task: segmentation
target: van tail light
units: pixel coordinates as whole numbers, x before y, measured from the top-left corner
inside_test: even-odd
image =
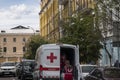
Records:
[[[41,79],[42,77],[42,73],[41,73],[43,69],[42,65],[40,65],[39,68],[39,73]]]
[[[40,77],[41,78],[42,78],[41,74]]]
[[[42,65],[40,65],[39,70],[42,71],[43,69]]]

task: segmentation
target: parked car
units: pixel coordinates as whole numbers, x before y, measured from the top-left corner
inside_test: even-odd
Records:
[[[85,79],[86,80],[120,80],[120,68],[112,67],[107,67],[103,68],[96,68],[89,73],[90,74],[86,76]]]
[[[18,79],[23,80],[27,80],[25,79],[32,80],[33,79],[32,75],[33,69],[34,68],[32,68],[34,64],[34,60],[31,60],[25,59],[21,61],[20,64],[17,65],[17,74],[16,72]]]
[[[15,67],[16,63],[14,62],[3,62],[2,64],[1,62],[0,69],[0,74],[1,76],[8,75],[12,75],[16,76],[16,65]]]
[[[80,64],[80,72],[81,80],[87,75],[88,75],[90,71],[92,71],[95,67],[96,69],[97,65],[85,64]]]

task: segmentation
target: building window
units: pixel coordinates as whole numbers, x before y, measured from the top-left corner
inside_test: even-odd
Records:
[[[13,42],[16,42],[16,38],[13,38]]]
[[[3,42],[7,42],[7,39],[5,38],[3,38]]]
[[[13,52],[16,52],[16,47],[13,47]]]
[[[23,52],[27,51],[26,50],[25,46],[24,48],[23,46]]]
[[[26,38],[23,38],[23,42],[26,42]]]
[[[87,7],[84,5],[86,4],[85,0],[83,0],[83,8]]]
[[[90,0],[90,5],[92,2],[92,0]]]
[[[3,52],[7,52],[7,47],[3,47]]]

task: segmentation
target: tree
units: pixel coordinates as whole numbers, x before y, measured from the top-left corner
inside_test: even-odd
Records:
[[[44,39],[44,38],[39,35],[35,35],[31,37],[26,44],[27,50],[28,51],[24,54],[24,58],[33,59],[35,58],[36,51],[39,46],[43,44],[47,44],[49,42],[45,40]]]
[[[107,33],[109,30],[108,26],[115,27],[113,25],[114,21],[119,21],[120,17],[119,15],[120,15],[119,11],[120,13],[120,0],[98,0],[95,2],[97,2],[96,6],[96,10],[98,14],[97,15],[99,24],[98,22],[98,26],[101,27],[102,25],[103,28],[102,33],[103,31],[102,36],[103,34],[103,40],[102,41],[104,48],[106,51],[106,52],[108,55],[110,62],[110,66],[113,64],[111,62],[112,56],[108,49],[107,50],[106,42],[106,38],[110,37],[106,35],[108,34]]]
[[[101,57],[101,55],[99,51],[101,47],[102,49],[102,45],[100,43],[101,35],[101,31],[100,33],[99,28],[94,26],[94,15],[92,15],[92,11],[94,10],[91,9],[86,10],[85,12],[78,14],[76,14],[76,16],[68,18],[67,22],[64,22],[62,26],[63,30],[63,35],[64,35],[62,39],[60,40],[61,42],[70,44],[79,45],[80,58],[80,62],[82,63],[86,63],[95,62]]]

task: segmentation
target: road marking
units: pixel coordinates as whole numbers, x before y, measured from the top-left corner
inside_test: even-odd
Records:
[[[16,79],[11,79],[14,80]]]

